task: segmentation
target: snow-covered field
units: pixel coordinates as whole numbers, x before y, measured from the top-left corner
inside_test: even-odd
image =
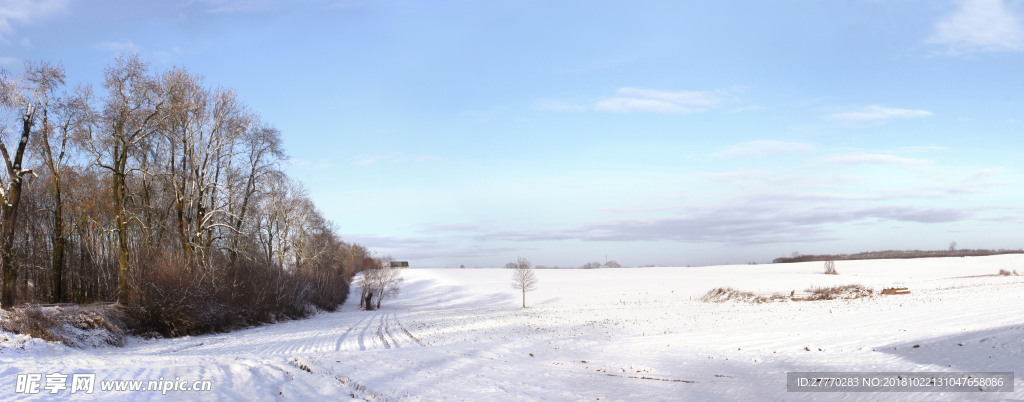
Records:
[[[822,275],[822,262],[777,265],[579,270],[538,270],[539,289],[526,295],[529,308],[520,309],[521,295],[509,287],[510,269],[410,269],[400,297],[386,302],[381,311],[359,312],[354,299],[339,312],[226,334],[159,340],[132,339],[125,348],[71,349],[0,332],[0,399],[52,399],[45,389],[37,395],[15,394],[18,373],[97,373],[94,394],[58,392],[59,399],[156,400],[346,400],[350,399],[427,401],[728,400],[1023,400],[1024,388],[1024,277],[989,276],[1002,269],[1024,271],[1024,255],[984,257],[836,262],[840,275]],[[789,371],[1014,371],[1016,392],[994,394],[966,393],[787,393],[785,379]],[[696,299],[712,288],[724,286],[766,294],[800,292],[809,287],[855,283],[874,288],[905,286],[913,293],[852,300],[752,304],[700,302]],[[99,381],[157,379],[212,380],[212,391],[101,391]]]

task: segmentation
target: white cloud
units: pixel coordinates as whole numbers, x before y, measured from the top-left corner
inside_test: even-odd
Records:
[[[921,118],[928,117],[932,115],[931,111],[907,109],[891,108],[873,105],[854,111],[835,113],[827,116],[828,118],[848,123],[879,122],[896,118]]]
[[[131,40],[124,42],[114,42],[110,41],[101,43],[96,47],[101,50],[121,53],[128,52],[136,52],[141,51],[142,47],[135,44]]]
[[[19,64],[19,60],[15,58],[11,57],[0,57],[0,65],[16,66]]]
[[[1018,17],[1014,12],[1007,8],[1003,0],[963,0],[960,9],[936,23],[935,31],[925,42],[946,46],[949,54],[958,54],[967,52],[988,51],[1018,51],[1024,49],[1024,30]]]
[[[929,163],[931,161],[920,159],[904,158],[889,154],[869,153],[857,152],[824,158],[820,159],[825,162],[841,164],[889,164],[912,165],[916,166]]]
[[[763,141],[752,141],[741,144],[713,154],[715,157],[759,157],[795,153],[803,153],[812,152],[814,148],[811,144],[761,140]]]
[[[14,31],[13,24],[20,24],[31,23],[40,18],[67,10],[68,0],[0,0],[0,42],[9,43],[9,37]]]
[[[266,0],[200,0],[200,2],[207,5],[207,12],[212,13],[221,13],[225,14],[232,13],[242,13],[259,11],[268,9],[271,5],[271,2]]]
[[[670,113],[687,113],[704,111],[709,107],[714,106],[723,102],[722,95],[719,91],[666,91],[626,87],[620,89],[616,92],[618,96],[600,99],[594,103],[594,108],[599,111],[618,112],[647,112]]]
[[[737,113],[750,111],[754,111],[767,110],[771,108],[756,105],[753,105],[749,106],[741,107],[730,110],[730,112]]]

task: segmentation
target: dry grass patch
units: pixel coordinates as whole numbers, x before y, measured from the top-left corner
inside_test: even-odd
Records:
[[[123,346],[126,331],[125,316],[120,310],[108,305],[78,305],[71,304],[43,307],[37,306],[14,307],[0,323],[0,330],[27,335],[48,341],[75,347],[94,347],[107,345]]]
[[[728,287],[715,288],[709,291],[698,300],[705,302],[719,302],[732,301],[752,303],[762,303],[788,301],[811,301],[841,299],[856,299],[875,295],[873,290],[858,284],[826,287],[815,287],[804,290],[810,295],[799,297],[795,296],[795,291],[788,294],[782,293],[775,293],[770,296],[761,296],[749,291],[743,291]]]
[[[895,287],[893,288],[887,288],[882,290],[881,294],[886,295],[893,295],[910,294],[910,291],[905,287]]]
[[[752,292],[742,291],[729,287],[721,287],[710,290],[698,300],[706,302],[716,302],[735,301],[753,303],[762,303],[786,300],[790,297],[780,293],[776,293],[770,296],[760,296]]]
[[[1011,271],[1003,269],[1000,269],[998,275],[1001,276],[1019,276],[1020,274],[1015,270]]]
[[[871,289],[858,284],[827,287],[814,287],[804,290],[811,294],[803,298],[795,298],[794,300],[812,301],[821,300],[846,299],[854,299],[866,297],[870,297],[875,292]]]

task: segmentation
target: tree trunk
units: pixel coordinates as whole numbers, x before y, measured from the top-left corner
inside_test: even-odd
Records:
[[[127,305],[129,288],[128,279],[129,272],[128,261],[128,242],[127,229],[128,227],[125,194],[125,188],[124,167],[126,163],[127,155],[127,149],[124,149],[123,160],[117,163],[121,169],[113,174],[114,183],[114,191],[116,214],[116,222],[118,234],[118,264],[119,270],[117,304],[123,306]]]
[[[20,201],[22,184],[22,176],[26,173],[22,169],[21,163],[30,135],[34,117],[34,107],[29,105],[26,112],[23,116],[23,129],[20,141],[13,162],[9,157],[6,147],[0,142],[0,146],[8,172],[10,183],[5,199],[0,207],[2,214],[3,231],[0,237],[0,266],[2,266],[4,282],[2,293],[0,297],[0,308],[11,309],[16,301],[16,288],[17,273],[14,261],[13,251],[15,228]]]
[[[63,285],[63,280],[65,264],[65,246],[66,242],[64,231],[63,213],[60,184],[60,181],[56,175],[54,178],[55,203],[54,212],[54,222],[52,244],[53,248],[52,275],[52,301],[55,303],[61,303],[65,301]]]
[[[524,286],[523,293],[523,306],[521,307],[525,308],[525,288]]]

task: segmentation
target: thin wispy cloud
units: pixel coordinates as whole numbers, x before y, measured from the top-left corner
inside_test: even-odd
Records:
[[[826,117],[839,122],[855,124],[858,123],[867,123],[882,122],[894,119],[921,118],[932,116],[930,111],[923,110],[891,108],[876,105],[872,105],[860,109],[831,114]]]
[[[752,111],[756,111],[767,110],[771,108],[767,107],[756,105],[749,105],[751,106],[747,106],[736,108],[729,111],[733,113],[738,113]]]
[[[0,57],[0,65],[1,65],[12,66],[10,67],[16,66],[20,63],[18,59],[11,57]]]
[[[385,236],[370,234],[353,234],[343,236],[343,239],[369,247],[384,254],[395,253],[404,259],[417,260],[421,263],[430,263],[436,260],[442,260],[446,258],[460,258],[487,257],[514,251],[518,248],[510,247],[486,247],[462,244],[458,240],[446,239],[440,239],[436,237],[419,237]]]
[[[265,10],[270,6],[271,2],[266,0],[200,0],[201,3],[206,5],[206,12],[211,13],[222,13],[220,14],[236,13],[251,12]]]
[[[958,54],[976,52],[1000,52],[1024,50],[1024,28],[1018,15],[1008,8],[1004,0],[963,0],[958,10],[936,23],[934,32],[925,42],[944,46],[948,54]]]
[[[694,212],[685,215],[643,219],[623,219],[580,226],[563,230],[528,232],[505,231],[479,235],[478,239],[487,240],[537,241],[570,240],[595,241],[668,241],[694,243],[718,243],[744,245],[796,242],[816,242],[833,240],[825,227],[829,225],[875,220],[926,223],[945,223],[966,220],[974,216],[973,212],[965,209],[931,207],[908,205],[893,205],[862,208],[824,207],[796,210],[781,207],[750,205],[734,205],[718,207],[691,208]]]
[[[889,154],[856,152],[821,158],[820,161],[835,164],[857,165],[866,164],[893,164],[909,166],[917,166],[930,163],[931,161],[922,159],[906,158]]]
[[[129,40],[124,42],[119,42],[111,41],[103,42],[96,46],[96,48],[103,51],[107,51],[119,53],[134,52],[138,52],[143,48],[135,44]]]
[[[287,160],[288,165],[293,168],[304,170],[319,170],[334,169],[336,167],[333,161],[329,159],[323,159],[316,161],[305,160],[305,159],[292,158]]]
[[[941,151],[945,151],[950,149],[949,147],[939,146],[929,145],[931,146],[919,146],[903,147],[895,148],[896,151],[903,152],[924,152]]]
[[[597,100],[594,104],[594,110],[609,112],[645,112],[668,113],[690,113],[704,111],[711,107],[723,103],[723,93],[719,91],[667,91],[626,87],[618,90],[615,96]]]
[[[68,11],[69,0],[0,0],[0,42],[5,43],[10,43],[10,38],[14,35],[15,25],[32,23],[41,18]]]
[[[352,165],[365,166],[383,164],[408,163],[418,163],[440,161],[439,157],[428,155],[411,155],[400,152],[389,152],[391,153],[371,154],[360,155],[353,158]]]
[[[806,153],[814,151],[813,145],[801,143],[762,140],[760,141],[752,141],[728,148],[722,151],[714,153],[713,156],[724,158],[746,158],[761,157],[797,153]]]

